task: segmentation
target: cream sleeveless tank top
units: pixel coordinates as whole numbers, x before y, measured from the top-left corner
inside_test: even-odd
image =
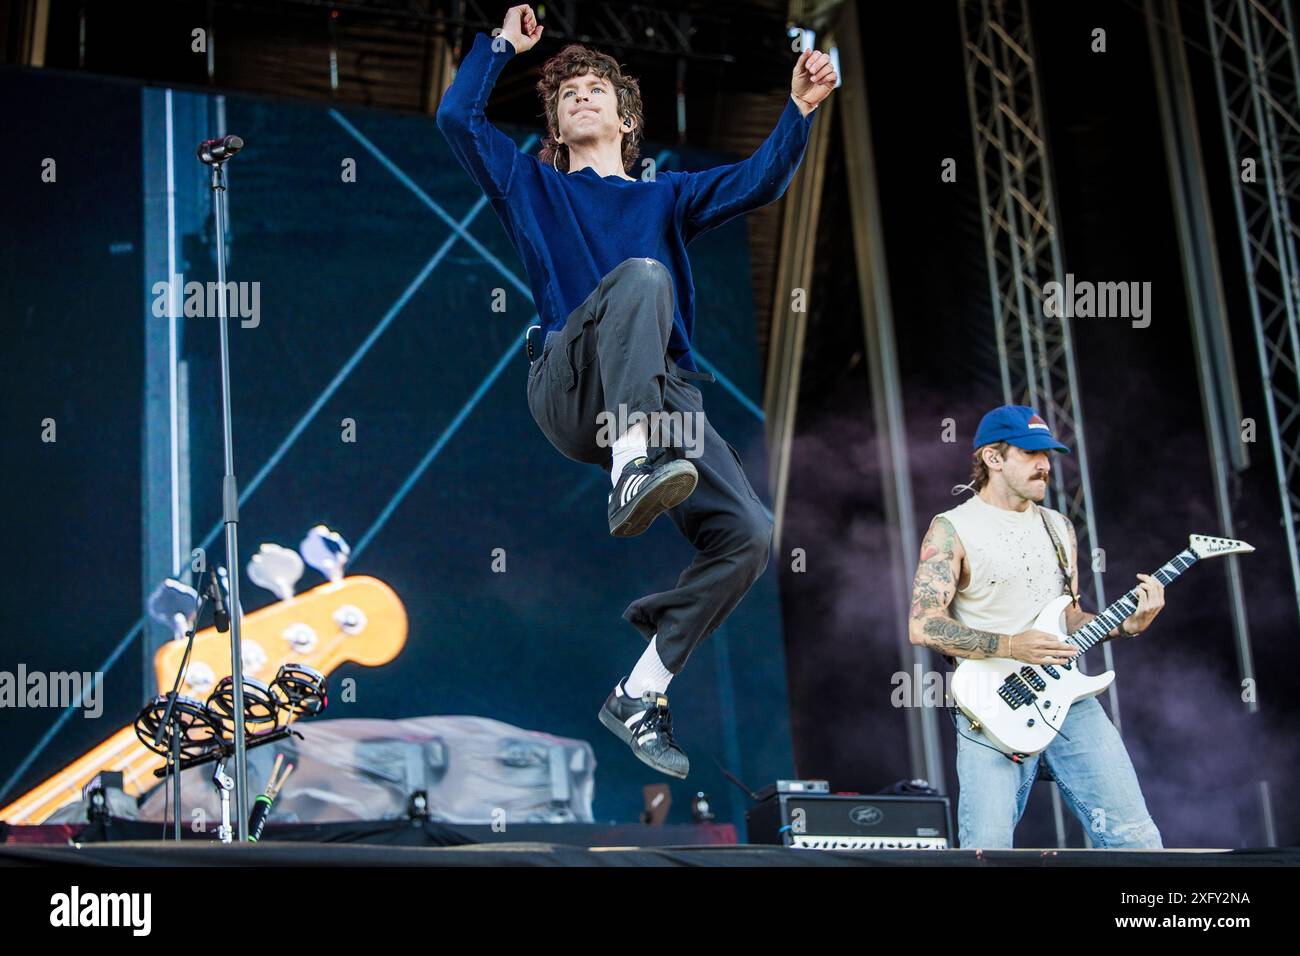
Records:
[[[962,505],[940,514],[953,525],[966,553],[971,578],[965,589],[958,590],[949,609],[954,619],[967,627],[1002,634],[1015,634],[1031,626],[1046,603],[1067,591],[1050,536],[1032,505],[1022,513],[999,508],[974,495]],[[1041,508],[1063,545],[1069,551],[1069,536],[1065,517],[1053,509]],[[1073,555],[1067,554],[1067,561],[1073,562]]]

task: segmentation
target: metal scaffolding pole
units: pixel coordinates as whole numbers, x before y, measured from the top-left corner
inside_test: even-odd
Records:
[[[856,5],[844,4],[836,30],[843,71],[840,110],[842,121],[854,254],[868,363],[877,449],[880,457],[883,499],[890,556],[890,593],[894,609],[903,672],[929,674],[936,668],[929,648],[912,644],[907,635],[911,587],[919,550],[896,346],[868,100]],[[905,708],[908,731],[909,757],[914,775],[921,775],[940,792],[947,792],[945,767],[938,727],[938,709],[934,707]]]
[[[806,327],[806,312],[792,307],[791,290],[810,288],[832,119],[843,124],[857,271],[872,390],[872,405],[885,488],[883,492],[890,549],[890,595],[897,620],[901,671],[926,673],[933,669],[929,649],[912,645],[907,635],[908,600],[918,547],[903,417],[901,386],[894,343],[874,159],[856,12],[852,3],[791,0],[790,21],[824,36],[823,49],[839,47],[842,67],[842,92],[817,108],[825,114],[815,125],[802,168],[787,191],[769,344],[764,403],[775,519],[774,548],[780,552]],[[924,779],[941,792],[947,792],[943,755],[935,708],[905,708],[910,774]]]
[[[1238,437],[1242,415],[1228,315],[1223,292],[1205,168],[1196,121],[1196,111],[1177,0],[1146,0],[1145,9],[1174,211],[1189,307],[1189,320],[1196,357],[1219,525],[1217,532],[1230,538],[1236,537],[1230,485],[1233,471],[1248,468],[1247,446]],[[1237,556],[1230,556],[1224,563],[1234,635],[1244,678],[1253,676],[1243,579]],[[1263,830],[1269,845],[1275,845],[1268,782],[1262,775],[1256,782]],[[1248,713],[1259,710],[1253,696],[1247,704]]]
[[[1300,262],[1297,258],[1297,225],[1300,215],[1300,70],[1291,5],[1283,0],[1204,0],[1225,138],[1229,153],[1231,181],[1260,368],[1296,605],[1300,609],[1300,529],[1295,521],[1300,508]],[[1244,675],[1252,670],[1248,644],[1238,643],[1239,664]],[[1254,181],[1243,181],[1253,163]]]
[[[795,430],[809,296],[804,295],[797,309],[791,292],[798,288],[810,293],[813,280],[817,230],[820,222],[831,126],[837,97],[832,96],[817,107],[820,118],[813,124],[803,163],[787,189],[776,265],[763,401],[774,519],[773,552],[781,554],[791,454]],[[801,5],[797,3],[791,7],[791,21],[813,28],[822,25],[820,21],[808,22]],[[834,42],[828,37],[825,47]]]
[[[1004,401],[1035,406],[1043,415],[1055,435],[1075,451],[1054,461],[1048,501],[1077,527],[1080,591],[1091,588],[1097,608],[1106,606],[1102,575],[1089,560],[1099,546],[1092,501],[1084,428],[1069,318],[1045,316],[1044,287],[1054,281],[1065,285],[1065,275],[1027,0],[958,0],[964,50],[968,96]],[[1113,723],[1122,731],[1117,689],[1113,683],[1107,694]],[[1064,843],[1060,794],[1052,787],[1059,843]],[[1106,643],[1102,647],[1106,669],[1114,670],[1113,649]]]

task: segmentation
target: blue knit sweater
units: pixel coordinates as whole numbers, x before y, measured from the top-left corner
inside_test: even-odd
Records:
[[[520,151],[514,142],[488,122],[483,112],[498,75],[517,51],[504,37],[494,52],[492,38],[480,31],[439,107],[436,121],[458,160],[489,199],[526,270],[544,333],[562,327],[569,314],[591,294],[603,277],[625,259],[640,257],[660,260],[673,275],[676,302],[668,353],[682,368],[697,369],[690,352],[694,323],[694,288],[686,245],[704,232],[780,198],[802,159],[815,110],[805,118],[789,96],[776,127],[750,159],[698,172],[657,171],[654,180],[623,180],[616,176],[601,177],[591,166],[566,174]]]

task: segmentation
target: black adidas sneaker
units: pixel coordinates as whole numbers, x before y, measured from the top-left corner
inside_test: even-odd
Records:
[[[672,721],[666,695],[650,691],[638,699],[625,694],[625,678],[608,697],[598,714],[601,723],[627,744],[640,760],[655,769],[672,776],[685,779],[689,770],[689,760],[674,740],[672,729]]]
[[[698,478],[698,473],[693,464],[683,459],[669,460],[657,465],[649,457],[641,456],[628,463],[624,468],[608,499],[608,512],[610,532],[612,536],[634,536],[643,533],[660,513],[681,503],[694,491]]]

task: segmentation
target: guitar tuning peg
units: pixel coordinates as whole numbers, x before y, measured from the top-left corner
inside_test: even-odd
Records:
[[[162,581],[149,596],[146,606],[149,614],[172,631],[174,639],[182,639],[194,624],[198,606],[198,595],[195,589],[175,579],[167,578]]]
[[[253,583],[270,591],[282,601],[291,599],[294,594],[294,586],[304,573],[304,562],[297,552],[272,543],[265,543],[260,546],[258,553],[254,554],[246,566],[246,573]]]
[[[319,571],[330,581],[337,582],[343,578],[345,568],[350,552],[350,547],[340,534],[323,525],[318,525],[309,530],[299,546],[299,552],[308,565]]]

